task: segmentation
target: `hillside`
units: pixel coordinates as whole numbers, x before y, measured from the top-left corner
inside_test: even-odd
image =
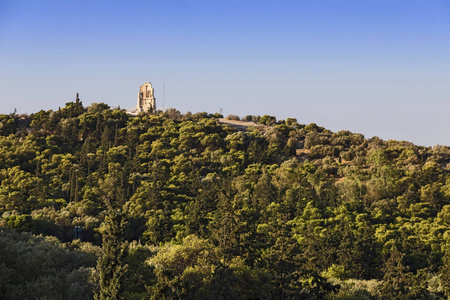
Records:
[[[196,113],[180,114],[176,109],[130,116],[125,111],[100,103],[85,107],[77,100],[56,111],[40,111],[30,115],[0,115],[0,241],[0,274],[0,290],[0,294],[12,299],[32,298],[36,295],[67,299],[66,291],[54,289],[47,293],[45,287],[74,283],[73,299],[90,299],[93,294],[116,293],[128,299],[210,299],[215,297],[230,299],[397,299],[403,298],[446,299],[450,293],[450,148],[445,146],[423,147],[407,142],[381,140],[346,131],[332,132],[315,124],[306,125],[292,118],[277,121],[273,116],[245,116],[242,121],[225,120],[220,114]],[[25,252],[32,267],[34,258],[40,261],[43,273],[20,271],[22,278],[15,275]],[[81,242],[74,238],[75,226],[81,226]],[[54,252],[55,262],[44,255],[50,249]],[[24,291],[19,297],[11,291]],[[107,265],[115,265],[118,269],[110,270]],[[33,243],[37,248],[22,246]]]

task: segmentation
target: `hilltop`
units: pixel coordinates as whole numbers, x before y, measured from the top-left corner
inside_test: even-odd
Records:
[[[363,299],[394,299],[406,296],[440,298],[450,295],[450,252],[448,247],[450,234],[450,148],[445,146],[425,147],[402,141],[386,141],[347,131],[333,132],[316,124],[304,124],[293,118],[278,121],[275,116],[246,116],[241,119],[203,112],[182,114],[176,110],[145,112],[133,116],[102,103],[85,107],[77,100],[56,111],[40,111],[30,115],[0,115],[0,226],[0,271],[8,280],[0,281],[0,294],[10,296],[20,290],[27,297],[58,295],[63,299],[66,288],[47,290],[36,286],[67,286],[69,281],[76,285],[72,294],[85,299],[112,289],[128,299],[181,298],[285,299],[302,297],[306,299],[340,299],[356,297]],[[117,281],[111,280],[111,261],[116,267]],[[81,226],[81,242],[75,238],[75,226]],[[22,264],[24,253],[30,253],[28,264]],[[35,266],[39,262],[40,267],[28,272],[27,265]],[[54,254],[52,260],[46,255],[48,251]]]

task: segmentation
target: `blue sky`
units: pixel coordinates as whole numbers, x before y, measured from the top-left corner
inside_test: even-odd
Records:
[[[293,117],[306,124],[313,122],[335,131],[346,130],[362,133],[367,137],[378,136],[384,139],[408,140],[420,145],[450,145],[450,120],[447,116],[450,108],[450,0],[320,0],[272,1],[234,0],[74,1],[45,1],[0,0],[0,113],[10,113],[16,108],[19,113],[32,113],[42,109],[55,109],[74,99],[78,91],[85,106],[97,101],[127,108],[135,106],[139,85],[147,81],[153,82],[158,108],[162,108],[163,89],[165,85],[165,106],[193,112],[204,111],[241,115],[274,115],[279,119]]]

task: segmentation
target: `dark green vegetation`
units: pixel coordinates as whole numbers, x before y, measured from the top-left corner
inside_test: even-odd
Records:
[[[269,116],[245,118],[267,125],[242,131],[218,123],[216,116],[203,113],[181,115],[177,110],[129,116],[121,109],[110,109],[106,104],[94,104],[85,109],[78,99],[57,111],[43,111],[30,115],[0,115],[0,298],[15,299],[260,299],[445,299],[450,293],[450,149],[446,147],[421,147],[405,142],[365,139],[362,135],[344,131],[333,133],[314,124],[301,125],[294,119],[279,121]],[[82,226],[82,242],[74,239],[74,226]]]

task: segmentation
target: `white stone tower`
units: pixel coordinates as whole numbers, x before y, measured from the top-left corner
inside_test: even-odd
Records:
[[[137,101],[137,105],[136,109],[138,113],[139,112],[148,111],[149,109],[154,110],[156,109],[156,99],[154,96],[154,90],[150,82],[145,82],[144,84],[140,86],[140,88]]]

